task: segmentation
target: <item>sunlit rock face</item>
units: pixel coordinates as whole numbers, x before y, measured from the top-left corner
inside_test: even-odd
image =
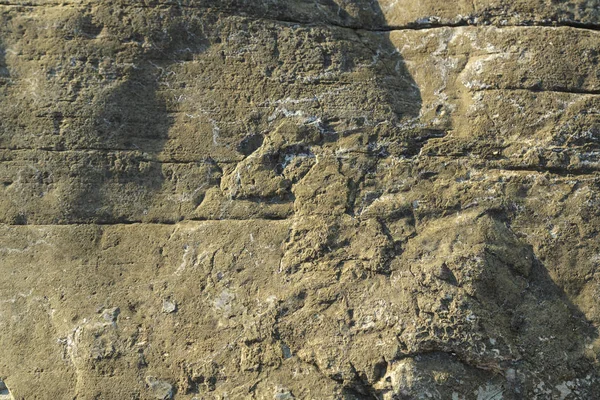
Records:
[[[600,4],[595,0],[551,1],[323,0],[0,1],[0,399],[495,399],[596,399],[600,390],[598,366],[600,311],[600,217]]]

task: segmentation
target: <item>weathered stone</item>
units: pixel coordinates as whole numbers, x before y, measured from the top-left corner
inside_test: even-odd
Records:
[[[0,0],[0,375],[15,399],[244,398],[269,399],[595,399],[600,391],[598,365],[600,180],[600,14],[597,0],[540,1],[338,0],[147,0],[91,2],[84,0]]]

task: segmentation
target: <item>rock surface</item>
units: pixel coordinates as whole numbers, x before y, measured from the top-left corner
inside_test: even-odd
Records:
[[[19,399],[506,399],[596,399],[600,389],[598,328],[600,324],[600,67],[600,3],[596,0],[447,0],[186,0],[36,1],[0,0],[0,397]]]

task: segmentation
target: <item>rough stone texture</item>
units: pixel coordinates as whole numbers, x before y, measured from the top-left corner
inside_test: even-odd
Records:
[[[600,390],[598,327],[600,323],[600,175],[600,3],[596,0],[471,0],[467,1],[413,0],[222,0],[0,1],[0,398],[28,399],[508,399],[596,399]]]

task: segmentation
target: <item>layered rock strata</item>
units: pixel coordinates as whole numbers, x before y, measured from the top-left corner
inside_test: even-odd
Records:
[[[0,1],[0,398],[34,399],[595,399],[600,390],[597,356],[599,351],[600,227],[600,6],[597,0],[543,1],[334,0]]]

